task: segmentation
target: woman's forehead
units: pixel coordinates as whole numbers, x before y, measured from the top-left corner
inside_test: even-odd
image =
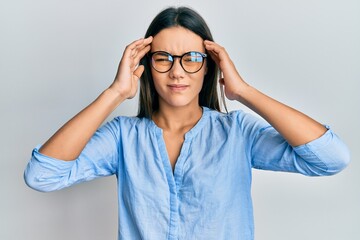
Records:
[[[181,54],[185,52],[197,50],[195,51],[204,51],[203,39],[198,35],[191,31],[187,29],[182,27],[177,26],[175,27],[167,28],[162,30],[157,34],[155,35],[151,44],[151,52],[158,51],[164,51],[168,52],[172,54]]]

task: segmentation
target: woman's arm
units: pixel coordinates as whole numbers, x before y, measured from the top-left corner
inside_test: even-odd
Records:
[[[211,56],[218,65],[223,73],[223,78],[220,80],[220,84],[224,84],[226,97],[231,100],[236,100],[242,103],[260,115],[268,122],[293,146],[297,146],[302,145],[320,137],[328,130],[321,124],[304,114],[269,97],[246,83],[240,76],[225,49],[216,43],[207,40],[204,41],[205,47]]]
[[[126,99],[134,97],[138,87],[138,80],[144,70],[144,66],[138,66],[140,60],[150,49],[150,44],[152,40],[152,36],[148,38],[137,40],[126,47],[119,65],[118,71],[114,81],[111,86],[102,93],[96,100],[70,120],[53,135],[41,148],[39,152],[50,157],[69,161],[77,158],[89,140],[102,123],[116,107]]]
[[[236,99],[260,115],[276,129],[287,141],[290,145],[295,146],[302,145],[318,138],[324,134],[327,129],[321,124],[304,114],[292,108],[273,99],[250,86],[245,85],[237,95]]]

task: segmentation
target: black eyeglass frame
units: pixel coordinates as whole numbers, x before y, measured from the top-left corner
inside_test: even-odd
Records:
[[[150,61],[151,67],[156,71],[160,73],[164,73],[169,72],[172,68],[174,64],[175,60],[175,58],[179,58],[181,60],[179,61],[182,68],[185,72],[190,73],[190,74],[195,73],[201,70],[203,66],[205,61],[203,61],[207,58],[207,54],[196,51],[191,51],[187,52],[182,55],[173,55],[165,51],[156,51],[148,54]],[[199,54],[202,58],[202,63],[199,69],[193,72],[190,72],[185,69],[182,63],[182,60],[185,55],[189,54],[190,53],[195,53]],[[153,60],[152,58],[154,54],[158,54],[156,53],[162,53],[172,57],[173,60],[169,69],[165,71],[160,71],[156,69],[153,65]]]

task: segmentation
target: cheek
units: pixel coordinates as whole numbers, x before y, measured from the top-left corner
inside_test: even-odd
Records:
[[[161,87],[163,82],[166,82],[166,80],[164,80],[164,78],[163,74],[159,74],[159,73],[153,70],[151,71],[153,72],[151,72],[154,85],[156,91],[158,94],[160,90],[161,92]]]
[[[198,80],[201,84],[202,85],[204,81],[205,76],[207,73],[207,67],[205,66],[197,73],[199,74],[198,79],[200,80]]]
[[[157,73],[157,72],[152,69],[151,68],[151,73],[154,84],[155,84],[155,86],[158,81],[158,77],[159,77]]]
[[[197,92],[200,92],[203,86],[204,79],[204,75],[202,74],[193,79],[193,85],[197,90]]]

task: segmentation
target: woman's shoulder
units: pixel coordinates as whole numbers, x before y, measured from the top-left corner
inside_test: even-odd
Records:
[[[250,127],[257,126],[267,127],[269,124],[263,119],[259,116],[254,113],[245,111],[240,109],[238,110],[233,110],[225,113],[210,109],[207,109],[207,114],[210,120],[210,121],[219,122],[222,124],[228,124],[244,128]]]
[[[250,118],[254,117],[254,115],[245,111],[240,109],[238,110],[234,110],[227,112],[222,112],[204,107],[204,111],[209,117],[213,119],[224,120],[236,120],[245,118],[250,117]]]
[[[151,120],[145,117],[141,118],[134,116],[117,116],[110,122],[115,122],[121,126],[124,127],[129,126],[127,127],[140,126],[147,126],[150,122]]]

